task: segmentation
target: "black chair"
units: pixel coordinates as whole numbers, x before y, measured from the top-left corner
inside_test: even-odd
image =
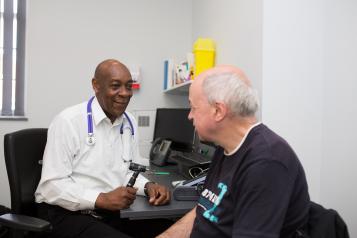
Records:
[[[327,209],[320,205],[314,202],[310,202],[309,218],[308,223],[308,234],[310,238],[349,238],[349,235],[347,226],[342,218],[338,213],[338,212],[332,209]]]
[[[0,225],[4,227],[8,227],[11,233],[12,237],[37,237],[37,234],[42,233],[47,233],[51,228],[50,223],[41,219],[36,218],[36,206],[34,194],[41,176],[42,160],[43,155],[47,139],[47,129],[43,128],[34,128],[30,129],[25,129],[4,135],[4,145],[5,159],[11,195],[11,213],[0,216]]]

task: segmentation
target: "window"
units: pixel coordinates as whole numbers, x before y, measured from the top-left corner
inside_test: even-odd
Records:
[[[25,28],[26,6],[26,0],[0,0],[0,10],[1,14],[0,19],[0,118],[9,118],[24,117],[24,91],[25,61]]]

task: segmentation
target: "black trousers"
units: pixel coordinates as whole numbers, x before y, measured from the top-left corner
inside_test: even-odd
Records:
[[[38,217],[48,221],[51,223],[53,228],[51,232],[47,237],[56,238],[113,238],[126,238],[130,237],[141,238],[147,238],[154,237],[162,232],[174,223],[173,221],[166,219],[131,220],[120,218],[120,213],[118,212],[103,211],[97,213],[103,218],[96,218],[90,215],[81,214],[79,211],[70,211],[58,206],[50,205],[42,203],[38,205]]]

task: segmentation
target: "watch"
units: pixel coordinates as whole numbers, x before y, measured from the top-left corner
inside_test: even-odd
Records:
[[[157,183],[149,181],[149,182],[146,183],[144,187],[144,192],[146,196],[148,196],[148,192],[147,185],[150,184],[157,184]]]

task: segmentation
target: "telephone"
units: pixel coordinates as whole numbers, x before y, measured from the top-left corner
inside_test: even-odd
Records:
[[[163,139],[161,138],[156,138],[152,144],[152,146],[150,152],[150,162],[158,166],[164,166],[167,162],[169,156],[171,152],[170,145],[171,147],[172,141]]]

